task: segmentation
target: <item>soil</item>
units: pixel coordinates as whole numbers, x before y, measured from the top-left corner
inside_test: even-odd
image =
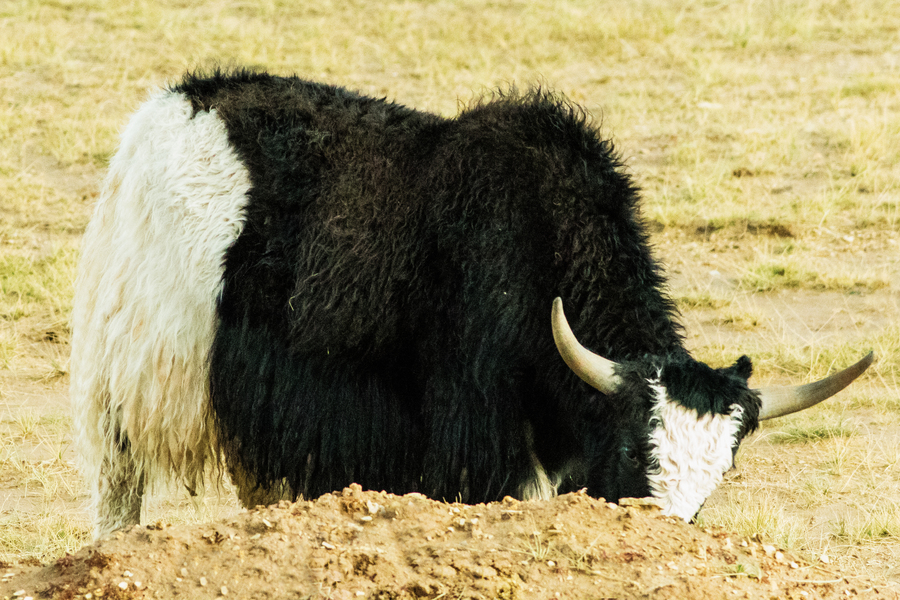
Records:
[[[253,598],[405,599],[409,598],[500,599],[631,598],[675,599],[772,598],[782,599],[845,598],[900,598],[900,587],[837,574],[820,565],[811,565],[756,540],[740,539],[725,532],[701,530],[676,518],[662,516],[656,506],[636,499],[619,506],[576,493],[543,502],[521,502],[508,498],[501,502],[474,506],[436,502],[417,494],[401,496],[363,491],[356,485],[312,501],[286,502],[241,513],[225,521],[174,528],[161,523],[131,528],[44,566],[4,565],[0,597],[69,599],[78,598]]]

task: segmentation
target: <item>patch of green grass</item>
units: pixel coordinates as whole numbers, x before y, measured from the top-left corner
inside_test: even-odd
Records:
[[[786,256],[777,260],[769,259],[750,267],[740,279],[740,285],[743,289],[756,292],[763,292],[783,288],[794,289],[798,288],[822,290],[875,290],[890,287],[890,281],[886,274],[836,273],[809,267],[798,259]]]
[[[897,90],[895,80],[874,74],[852,76],[841,88],[840,93],[842,97],[851,97],[856,96],[868,99],[884,94],[894,94]]]
[[[773,433],[771,437],[773,442],[794,444],[801,443],[809,443],[837,438],[846,438],[857,434],[858,427],[842,413],[834,414],[820,411],[811,416],[800,416],[794,417],[782,426],[781,430]]]
[[[732,306],[727,309],[720,312],[713,322],[719,325],[726,325],[741,330],[751,330],[759,326],[766,321],[767,317],[759,311],[743,307],[736,307]]]
[[[708,290],[685,290],[673,295],[673,299],[681,309],[720,309],[729,306],[732,300],[721,295],[716,294]]]
[[[72,291],[76,265],[77,252],[73,247],[63,246],[41,257],[9,253],[0,254],[0,318],[9,321],[16,321],[24,317],[43,312],[62,318],[70,312]]]

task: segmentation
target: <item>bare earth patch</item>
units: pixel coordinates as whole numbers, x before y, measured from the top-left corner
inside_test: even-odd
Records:
[[[162,525],[137,526],[41,567],[6,566],[0,588],[3,596],[54,598],[330,598],[336,600],[358,598],[690,598],[694,599],[751,598],[900,598],[897,586],[879,585],[864,578],[849,578],[818,565],[812,565],[760,542],[713,531],[703,531],[642,504],[620,507],[580,494],[565,495],[548,502],[520,502],[507,498],[503,502],[472,506],[436,502],[416,494],[402,496],[362,491],[357,485],[317,499],[247,511],[225,521],[175,528]]]

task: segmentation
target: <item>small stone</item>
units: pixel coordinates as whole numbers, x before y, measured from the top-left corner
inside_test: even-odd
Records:
[[[828,564],[830,563],[830,559],[828,555],[824,553],[820,556],[820,561],[826,564]]]
[[[17,597],[16,598],[24,596],[26,593],[26,591],[24,589],[16,591],[13,595],[13,597]]]
[[[335,549],[335,546],[327,542],[323,541],[322,544],[323,547],[327,549],[331,550]]]
[[[129,578],[133,576],[133,573],[127,570],[123,572],[123,575],[124,577]]]
[[[553,561],[547,561],[547,566],[550,567],[555,567],[556,563]]]
[[[182,577],[186,577],[188,576],[188,572],[187,568],[182,568],[180,571],[181,578]]]
[[[118,587],[123,590],[127,590],[128,586],[128,583],[123,581],[118,584]]]
[[[775,560],[779,562],[783,562],[784,560],[784,556],[783,552],[779,551],[775,551],[774,556]]]
[[[793,561],[789,563],[790,568],[794,569],[798,569],[799,568],[799,564]]]
[[[263,524],[268,528],[272,528],[273,526],[273,524],[266,519],[262,519]]]
[[[206,578],[204,577],[200,577],[199,581],[199,585],[202,587],[204,587],[206,586],[208,582]]]
[[[762,547],[765,553],[768,557],[772,557],[774,556],[776,552],[776,548],[774,546],[770,545],[763,545]]]
[[[226,586],[222,586],[220,592],[222,596],[227,596],[228,594],[228,589]]]

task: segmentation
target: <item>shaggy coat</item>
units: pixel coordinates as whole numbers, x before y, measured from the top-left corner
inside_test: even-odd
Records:
[[[752,369],[746,357],[728,369],[714,370],[690,359],[637,209],[638,193],[609,140],[603,139],[581,109],[546,91],[499,94],[448,119],[327,85],[257,72],[188,75],[181,83],[152,97],[135,116],[125,132],[86,236],[75,301],[72,392],[82,453],[94,489],[98,535],[138,521],[144,485],[172,473],[192,490],[200,486],[205,469],[223,455],[245,503],[320,494],[357,482],[366,488],[399,493],[417,491],[438,499],[484,502],[510,496],[542,497],[585,486],[590,494],[611,499],[649,495],[671,485],[689,438],[677,450],[661,423],[679,409],[721,447],[696,459],[714,488],[740,439],[757,425],[758,399],[745,385]],[[552,300],[561,296],[574,332],[586,347],[618,363],[624,391],[607,396],[586,385],[563,363],[554,345],[549,317]]]

